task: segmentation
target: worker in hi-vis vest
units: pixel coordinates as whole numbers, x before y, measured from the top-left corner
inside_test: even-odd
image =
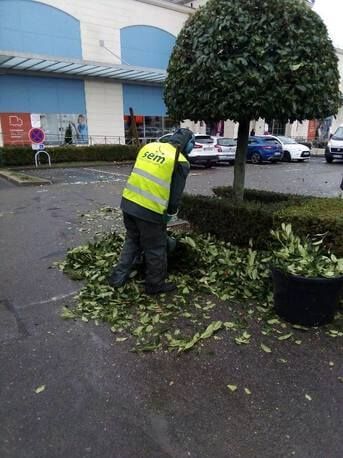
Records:
[[[141,148],[122,195],[121,207],[126,231],[126,238],[120,258],[109,279],[109,284],[114,287],[123,286],[127,281],[135,263],[143,252],[145,265],[145,290],[147,294],[157,294],[177,289],[175,284],[166,282],[167,272],[167,223],[177,214],[190,166],[187,158],[195,145],[195,137],[189,129],[180,128],[168,139],[168,143],[156,142],[150,143]]]

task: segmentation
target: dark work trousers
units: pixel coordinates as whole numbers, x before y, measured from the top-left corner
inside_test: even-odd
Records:
[[[126,237],[119,261],[117,265],[114,269],[111,276],[111,281],[114,286],[122,286],[128,279],[136,260],[144,253],[145,267],[145,280],[146,286],[158,286],[164,284],[167,274],[167,238],[166,225],[162,223],[153,223],[135,217],[123,212],[124,222],[126,230]]]

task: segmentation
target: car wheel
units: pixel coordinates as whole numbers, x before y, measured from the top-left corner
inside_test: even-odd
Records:
[[[297,162],[304,162],[304,159],[298,159]]]
[[[233,165],[234,167],[235,161],[229,161],[229,163],[232,167]]]
[[[213,163],[209,161],[210,162],[208,162],[203,166],[206,168],[211,168],[213,165]]]
[[[289,152],[287,151],[285,151],[283,155],[283,160],[287,162],[291,162],[291,156]]]
[[[262,159],[260,154],[258,153],[253,153],[251,157],[251,161],[254,165],[255,164],[262,162]]]
[[[326,162],[328,163],[332,163],[333,162],[333,158],[330,156],[325,156]]]

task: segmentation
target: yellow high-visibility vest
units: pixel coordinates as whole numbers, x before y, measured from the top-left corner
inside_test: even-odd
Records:
[[[124,198],[152,211],[162,215],[167,212],[170,194],[170,189],[176,154],[176,149],[172,144],[155,142],[145,145],[139,152],[136,161],[123,193]],[[180,153],[178,161],[188,163],[186,157]]]

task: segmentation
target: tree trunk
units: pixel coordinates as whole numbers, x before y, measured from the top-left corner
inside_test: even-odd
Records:
[[[132,141],[132,144],[138,146],[140,145],[137,127],[135,119],[135,117],[133,109],[130,106],[129,110],[130,114],[130,133]]]
[[[249,130],[250,124],[250,120],[245,119],[240,121],[239,125],[238,134],[236,155],[235,160],[233,189],[234,199],[238,201],[242,201],[244,196],[245,170],[246,164],[246,159],[248,146]]]

